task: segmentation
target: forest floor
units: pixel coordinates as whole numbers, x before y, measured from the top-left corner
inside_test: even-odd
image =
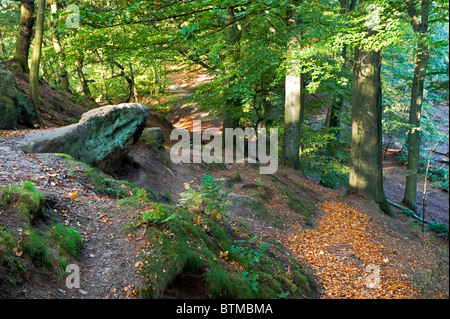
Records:
[[[315,284],[315,294],[310,298],[449,298],[449,270],[448,241],[427,230],[422,233],[418,224],[396,209],[396,219],[388,217],[376,206],[359,197],[346,195],[339,191],[320,186],[316,180],[303,178],[295,171],[281,166],[275,175],[260,175],[257,167],[241,164],[229,164],[222,166],[199,164],[168,165],[162,155],[139,142],[129,150],[133,163],[125,165],[116,177],[134,182],[137,187],[149,187],[159,194],[168,193],[171,203],[176,204],[185,184],[192,181],[198,185],[205,172],[217,178],[225,178],[227,185],[235,184],[230,198],[235,204],[229,207],[231,216],[228,222],[244,236],[257,235],[259,241],[280,245],[280,260],[293,256],[311,271]],[[16,256],[24,269],[18,273],[8,273],[8,269],[0,267],[0,279],[4,274],[15,280],[13,285],[0,285],[0,298],[136,298],[136,287],[141,286],[143,278],[137,272],[139,250],[147,244],[140,236],[123,232],[123,225],[133,220],[137,215],[121,208],[116,199],[100,195],[86,184],[80,167],[68,167],[64,158],[49,154],[25,154],[16,147],[21,140],[23,131],[1,131],[0,136],[0,186],[32,181],[36,187],[46,195],[45,205],[53,214],[40,222],[36,227],[43,227],[54,219],[74,227],[83,235],[83,247],[75,262],[81,268],[81,289],[66,289],[64,275],[34,267],[33,263],[24,257]],[[185,105],[198,78],[187,78],[187,73],[174,79],[169,91],[177,94],[173,104],[181,110],[167,116],[175,127],[188,127],[194,118],[200,118],[194,112],[195,105]],[[401,203],[401,184],[404,178],[404,169],[395,158],[393,153],[385,163],[386,175],[386,193],[395,202]],[[170,286],[163,298],[206,298],[201,289],[202,283],[199,278],[194,290],[192,282]],[[435,192],[436,197],[429,201],[436,205],[426,209],[438,220],[448,220],[448,194]],[[9,210],[0,210],[0,224],[17,233],[22,226]],[[208,126],[220,125],[220,121],[210,120]],[[77,191],[77,199],[70,195]]]

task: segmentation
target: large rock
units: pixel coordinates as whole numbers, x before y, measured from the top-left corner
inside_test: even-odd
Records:
[[[91,110],[83,114],[79,122],[75,124],[64,127],[51,130],[39,131],[35,131],[28,134],[19,147],[24,151],[30,153],[63,153],[68,154],[76,159],[88,164],[95,166],[107,173],[112,173],[121,159],[126,153],[128,147],[137,142],[145,126],[149,111],[147,105],[136,103],[124,103],[126,104],[111,105]]]
[[[150,128],[145,128],[140,139],[147,143],[151,143],[151,145],[159,149],[161,149],[163,146],[166,138],[161,128],[157,127],[154,127]]]
[[[0,129],[14,129],[19,125],[23,125],[28,127],[32,127],[39,124],[39,117],[34,103],[30,97],[17,85],[13,74],[7,66],[0,59]]]

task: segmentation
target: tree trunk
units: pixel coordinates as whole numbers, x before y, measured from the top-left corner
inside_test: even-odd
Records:
[[[129,61],[129,65],[131,84],[130,91],[131,97],[129,102],[133,102],[137,103],[139,102],[138,93],[135,81],[134,74],[131,61]]]
[[[285,98],[284,121],[284,131],[282,157],[282,163],[296,170],[301,168],[300,162],[301,130],[301,124],[303,119],[304,109],[304,75],[300,74],[300,67],[295,59],[291,59],[288,63],[285,79]],[[293,24],[299,24],[300,22],[295,11],[295,8],[288,8],[286,13],[287,17],[286,23],[288,27]],[[298,40],[298,36],[295,36],[290,42],[290,47],[287,55],[289,60],[295,50],[295,44]]]
[[[20,16],[19,29],[16,38],[16,43],[15,52],[13,60],[18,63],[19,66],[24,73],[28,74],[30,70],[28,64],[28,59],[35,18],[34,15],[34,0],[21,0],[21,5],[20,7],[21,11]]]
[[[420,145],[420,121],[424,92],[424,84],[429,56],[426,40],[428,29],[428,20],[429,0],[422,0],[421,5],[422,9],[421,16],[421,22],[419,22],[418,15],[413,4],[408,9],[410,16],[410,20],[415,32],[419,32],[420,36],[415,63],[415,68],[411,94],[411,103],[409,121],[411,128],[408,134],[408,151],[407,174],[406,179],[405,194],[402,202],[411,210],[416,212],[417,181],[419,157]]]
[[[392,211],[386,199],[383,187],[382,164],[382,106],[381,83],[380,71],[381,67],[381,51],[369,51],[356,47],[355,52],[353,74],[352,128],[352,136],[350,157],[351,157],[349,188],[349,193],[361,195],[367,199],[379,204],[381,209],[387,214],[392,215]]]
[[[231,25],[225,29],[225,38],[227,46],[227,54],[230,60],[225,64],[224,73],[228,74],[232,72],[232,68],[239,59],[240,57],[240,50],[239,45],[241,38],[241,33],[236,24],[231,24],[235,19],[234,9],[232,8],[228,10],[225,23]],[[225,129],[228,128],[234,129],[240,126],[239,116],[242,106],[241,99],[237,97],[228,96],[222,113],[223,123],[222,143],[224,147],[228,144],[225,143]],[[232,88],[232,83],[236,76],[231,76],[227,81],[227,92]],[[238,141],[234,141],[227,146],[235,148]]]
[[[0,44],[2,55],[5,55],[6,51],[3,39],[2,31],[0,28]]]
[[[57,0],[49,0],[52,16],[50,26],[51,24],[52,32],[51,39],[53,44],[54,50],[58,58],[58,64],[60,69],[59,72],[59,83],[64,91],[70,92],[69,81],[68,73],[64,65],[65,58],[65,54],[62,52],[62,48],[61,43],[59,37],[55,32],[56,24],[53,18],[53,14],[57,14]]]
[[[84,58],[81,57],[77,58],[76,65],[78,75],[82,90],[83,94],[87,97],[91,97],[91,93],[86,79],[85,78],[83,70],[83,59]]]
[[[108,95],[105,79],[105,75],[104,60],[103,53],[102,56],[96,48],[94,51],[95,52],[100,63],[100,73],[102,82],[103,98],[106,101],[110,102]]]
[[[44,14],[45,0],[39,0],[38,4],[38,8],[35,34],[33,51],[31,63],[29,81],[30,91],[31,97],[37,107],[38,104],[39,90],[39,68],[41,56],[42,42],[43,34],[44,18]]]
[[[340,128],[340,114],[344,106],[344,102],[345,100],[344,95],[342,92],[343,88],[340,88],[337,98],[333,102],[329,109],[327,116],[326,127],[329,128]],[[341,13],[351,12],[354,8],[351,7],[349,0],[340,0]],[[341,68],[342,72],[346,68],[347,62],[347,46],[348,45],[344,44],[341,55],[343,62]],[[335,135],[338,140],[340,136],[340,131],[336,129]]]

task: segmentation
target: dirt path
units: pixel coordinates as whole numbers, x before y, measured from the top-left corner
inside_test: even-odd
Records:
[[[22,181],[32,181],[36,188],[45,194],[46,198],[45,208],[54,215],[53,219],[46,217],[35,226],[39,228],[56,221],[75,228],[82,235],[83,243],[80,255],[75,258],[74,263],[80,268],[80,289],[68,289],[65,284],[64,277],[56,274],[48,275],[47,282],[40,280],[31,264],[26,260],[20,260],[26,267],[21,276],[30,279],[25,281],[23,286],[14,287],[8,290],[9,298],[130,298],[132,289],[140,282],[133,266],[139,246],[122,231],[123,223],[130,222],[135,215],[116,208],[116,200],[104,196],[100,196],[84,185],[78,177],[77,172],[81,167],[66,167],[64,158],[49,154],[24,154],[16,145],[20,139],[20,135],[13,138],[0,138],[0,186],[13,184],[20,185]],[[6,228],[14,233],[18,231],[14,225],[14,216],[0,214],[0,224],[6,225]],[[76,201],[69,196],[78,190]]]
[[[399,150],[389,149],[383,162],[383,171],[385,175],[384,186],[386,196],[392,201],[396,203],[401,204],[404,194],[406,175],[406,168],[397,158]],[[425,219],[430,219],[439,223],[449,224],[449,200],[448,193],[436,188],[432,187],[432,182],[428,181],[426,201]],[[423,203],[422,199],[425,180],[423,176],[419,176],[417,188],[417,211],[420,216],[422,216],[423,208]],[[400,209],[393,208],[397,211]]]
[[[277,257],[294,256],[309,267],[319,286],[317,298],[448,298],[448,242],[436,243],[436,238],[429,235],[424,235],[409,225],[407,218],[400,214],[400,220],[392,220],[380,212],[378,208],[359,198],[342,196],[339,192],[319,186],[315,181],[302,179],[296,172],[282,167],[275,176],[260,176],[255,168],[235,164],[212,170],[202,164],[168,165],[162,157],[139,142],[129,152],[134,162],[124,167],[121,177],[131,180],[139,187],[150,187],[159,194],[166,192],[170,194],[170,201],[175,204],[185,182],[195,181],[198,185],[204,172],[231,180],[237,171],[242,179],[232,197],[238,200],[256,196],[254,190],[259,188],[257,178],[271,188],[272,195],[262,202],[269,211],[269,217],[260,215],[255,207],[238,205],[232,208],[234,216],[233,226],[242,228],[241,218],[251,232],[264,240],[280,243],[289,250]],[[59,221],[74,227],[82,234],[84,243],[80,254],[75,261],[81,271],[81,289],[73,290],[65,288],[64,277],[52,275],[43,277],[33,271],[31,267],[25,269],[23,284],[1,294],[11,298],[135,298],[134,288],[143,283],[136,272],[135,263],[142,241],[123,232],[123,225],[135,218],[135,213],[117,208],[117,200],[98,195],[81,182],[77,175],[77,168],[64,167],[64,159],[50,154],[25,154],[16,147],[21,136],[0,136],[0,185],[17,184],[31,179],[38,189],[46,194],[48,208],[55,213]],[[176,127],[191,128],[192,119],[203,117],[195,113],[195,105],[185,105],[192,89],[183,82],[174,82],[170,89],[177,93],[179,111],[171,117]],[[395,202],[401,202],[404,169],[395,159],[394,154],[390,154],[384,166],[386,175],[385,189],[388,196]],[[295,185],[300,193],[317,207],[317,211],[312,217],[311,225],[306,225],[299,211],[291,210],[281,185]],[[430,195],[428,210],[436,220],[448,221],[448,195],[437,192]],[[366,267],[370,265],[378,266],[380,271],[381,287],[374,289],[367,288],[367,272]],[[12,227],[10,216],[0,215],[0,223]],[[80,201],[67,196],[77,190]],[[279,217],[285,222],[281,228],[276,225]],[[222,125],[212,121],[210,125]]]
[[[193,92],[200,82],[208,78],[203,72],[191,72],[185,71],[180,73],[173,73],[169,75],[171,85],[168,90],[174,99],[178,99],[173,108],[172,113],[168,118],[176,128],[185,128],[192,132],[193,130],[192,124],[194,120],[202,120],[202,130],[212,127],[222,130],[222,121],[218,119],[210,119],[204,120],[206,113],[197,113],[196,104],[187,102],[188,98],[192,96]],[[386,176],[384,182],[385,193],[390,200],[396,203],[400,204],[403,200],[406,175],[406,168],[397,158],[399,150],[389,149],[383,162],[383,172]],[[449,224],[449,198],[447,193],[431,186],[432,183],[428,182],[428,193],[426,199],[426,219],[430,219],[439,223]],[[421,216],[423,209],[423,203],[422,198],[425,180],[421,175],[418,180],[417,211]],[[443,105],[439,110],[436,116],[440,118],[442,114],[448,114],[448,105]],[[448,133],[448,123],[445,125],[441,124],[441,128]],[[165,145],[169,147],[174,143],[169,142]],[[448,144],[443,147],[448,153]],[[394,210],[398,211],[400,210],[394,207]]]

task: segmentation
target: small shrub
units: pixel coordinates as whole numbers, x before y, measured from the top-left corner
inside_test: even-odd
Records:
[[[146,211],[139,213],[141,214],[141,218],[140,223],[146,223],[161,224],[166,222],[176,217],[174,216],[176,215],[169,215],[162,204],[158,204],[156,207]]]

